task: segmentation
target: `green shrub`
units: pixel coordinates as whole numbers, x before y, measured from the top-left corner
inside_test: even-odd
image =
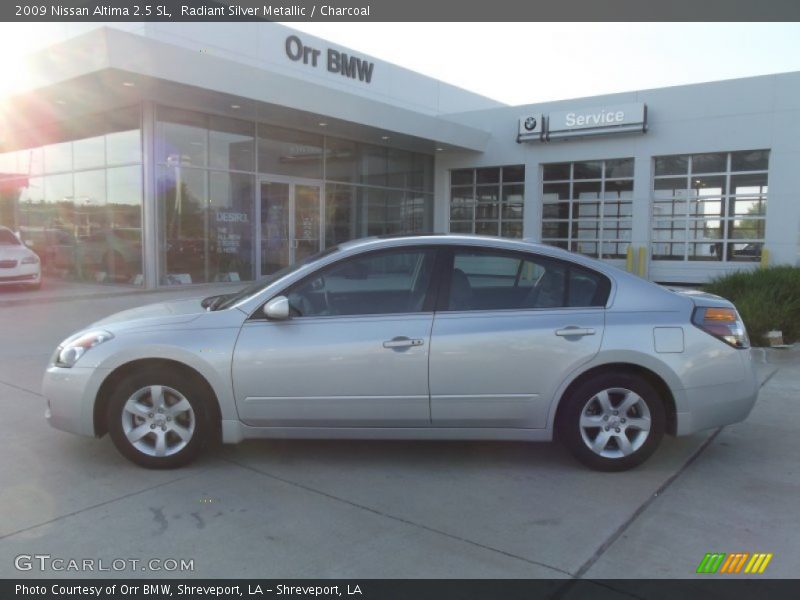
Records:
[[[765,334],[772,329],[782,331],[785,344],[800,340],[800,268],[787,266],[777,266],[748,272],[739,272],[715,279],[704,287],[704,291],[724,297],[735,304],[744,321],[752,343],[757,346],[766,345]]]

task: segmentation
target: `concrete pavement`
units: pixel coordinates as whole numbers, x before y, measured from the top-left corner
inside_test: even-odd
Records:
[[[0,435],[6,443],[0,463],[0,577],[110,576],[116,573],[19,572],[13,567],[16,555],[42,553],[61,558],[130,559],[170,558],[194,560],[194,571],[183,573],[122,570],[119,576],[262,577],[432,577],[551,578],[690,577],[706,552],[762,551],[776,554],[764,577],[793,577],[800,557],[799,474],[797,464],[798,390],[800,386],[800,351],[758,353],[764,386],[757,406],[746,423],[685,438],[666,438],[656,455],[639,469],[614,475],[585,470],[556,444],[428,442],[257,441],[216,449],[191,467],[177,471],[145,471],[120,458],[108,440],[84,439],[51,429],[45,422],[39,388],[42,372],[56,344],[73,330],[105,315],[146,302],[197,294],[194,290],[179,289],[155,294],[118,294],[93,299],[60,297],[59,301],[4,305],[0,294],[0,326],[5,342],[0,348]]]

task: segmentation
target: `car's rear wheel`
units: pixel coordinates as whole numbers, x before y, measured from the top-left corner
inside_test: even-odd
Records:
[[[598,375],[580,384],[563,400],[564,404],[560,409],[557,426],[559,438],[579,461],[592,468],[605,471],[622,471],[639,465],[652,455],[663,437],[666,419],[663,401],[656,389],[645,379],[635,374],[621,373]]]
[[[191,378],[167,368],[149,368],[125,377],[113,392],[108,403],[107,418],[108,430],[112,440],[121,454],[136,464],[149,468],[176,468],[187,464],[196,458],[209,438],[210,425],[207,399],[201,386]]]

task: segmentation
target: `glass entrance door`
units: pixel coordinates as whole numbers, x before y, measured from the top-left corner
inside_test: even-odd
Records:
[[[301,260],[322,249],[321,222],[321,186],[316,184],[297,183],[289,181],[263,180],[260,185],[261,231],[261,275],[268,275],[284,267]]]
[[[320,187],[315,185],[293,184],[294,218],[293,262],[297,262],[321,250],[321,192]]]

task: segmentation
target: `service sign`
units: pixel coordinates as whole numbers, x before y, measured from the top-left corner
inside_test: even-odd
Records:
[[[586,108],[555,112],[548,115],[548,139],[555,139],[567,137],[610,133],[637,132],[644,132],[646,127],[646,107],[644,103],[629,103],[604,107]]]

